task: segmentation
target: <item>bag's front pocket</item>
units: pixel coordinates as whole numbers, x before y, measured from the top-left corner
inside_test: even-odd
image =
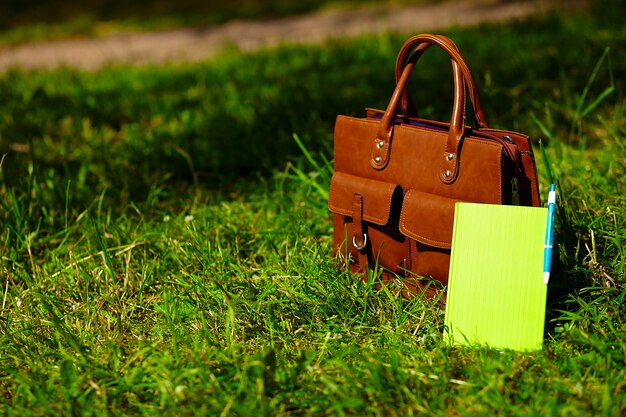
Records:
[[[336,171],[331,181],[328,207],[334,218],[333,249],[335,255],[350,263],[353,272],[364,269],[369,263],[370,268],[382,267],[390,271],[400,273],[407,268],[410,255],[409,240],[399,230],[400,211],[402,203],[402,189],[396,184],[363,178]]]
[[[401,233],[411,240],[410,269],[412,273],[424,277],[428,275],[445,285],[448,281],[448,277],[455,204],[457,200],[447,198],[415,190],[410,190],[405,194],[402,207],[399,226]]]

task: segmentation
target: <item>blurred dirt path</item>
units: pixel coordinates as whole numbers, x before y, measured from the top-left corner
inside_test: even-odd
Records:
[[[317,42],[332,38],[387,31],[396,32],[425,33],[444,29],[451,26],[469,26],[487,22],[506,22],[554,9],[569,10],[586,6],[588,0],[530,1],[511,2],[492,0],[474,0],[466,2],[446,2],[434,5],[374,8],[328,11],[268,21],[235,21],[219,26],[200,29],[183,29],[159,32],[120,34],[101,38],[42,42],[0,48],[0,73],[12,67],[31,68],[51,68],[66,66],[89,70],[95,70],[107,64],[123,63],[138,64],[157,64],[174,61],[197,61],[210,57],[228,45],[247,51],[284,42],[298,43]]]

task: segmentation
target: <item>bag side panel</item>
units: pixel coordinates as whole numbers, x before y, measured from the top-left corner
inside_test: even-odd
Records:
[[[464,201],[495,204],[502,204],[502,144],[472,137],[465,137],[461,146],[459,174],[457,180],[452,184],[444,184],[438,176],[444,156],[448,132],[413,126],[398,125],[394,127],[391,143],[390,159],[388,165],[382,170],[373,169],[370,164],[371,152],[380,122],[370,119],[361,119],[344,116],[338,116],[335,128],[335,137],[334,152],[336,172],[343,172],[356,176],[400,185],[404,190],[413,189],[448,198]]]

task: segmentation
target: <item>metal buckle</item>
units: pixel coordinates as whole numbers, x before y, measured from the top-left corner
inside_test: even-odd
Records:
[[[367,233],[364,233],[363,236],[363,243],[362,245],[358,245],[356,242],[356,236],[353,236],[352,243],[355,248],[359,251],[361,251],[365,249],[367,245],[368,240]]]

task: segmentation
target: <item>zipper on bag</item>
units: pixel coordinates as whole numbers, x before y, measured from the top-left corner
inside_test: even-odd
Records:
[[[511,194],[512,198],[511,202],[513,206],[514,205],[519,206],[520,204],[519,192],[518,183],[518,179],[514,176],[511,180]]]

